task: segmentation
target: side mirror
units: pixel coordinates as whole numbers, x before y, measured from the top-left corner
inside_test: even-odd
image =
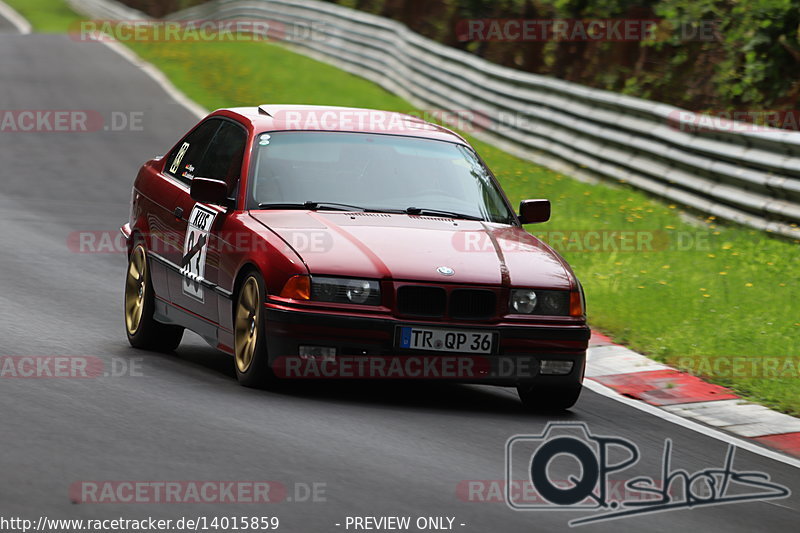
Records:
[[[198,202],[213,204],[227,207],[230,203],[228,197],[228,185],[224,181],[200,177],[196,177],[192,179],[190,187],[190,194],[191,198]]]
[[[549,220],[551,215],[551,204],[549,200],[543,199],[531,199],[527,200],[523,200],[520,204],[519,217],[521,224],[527,224],[545,222]]]

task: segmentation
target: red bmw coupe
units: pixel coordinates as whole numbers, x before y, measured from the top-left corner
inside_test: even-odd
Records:
[[[563,257],[524,230],[522,224],[547,222],[551,208],[548,200],[525,200],[516,214],[489,168],[459,134],[409,115],[353,108],[266,105],[218,110],[206,117],[162,157],[145,162],[134,182],[129,222],[122,227],[129,248],[124,313],[128,341],[136,348],[170,351],[179,346],[185,327],[197,333],[213,346],[233,356],[238,380],[245,386],[267,386],[282,378],[333,377],[444,379],[516,387],[524,406],[532,410],[570,408],[580,395],[589,336],[582,287]]]

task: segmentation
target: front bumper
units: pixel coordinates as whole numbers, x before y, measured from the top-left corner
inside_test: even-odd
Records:
[[[281,368],[285,360],[298,357],[300,346],[320,346],[336,348],[336,359],[393,358],[405,361],[412,359],[434,359],[439,362],[456,358],[471,361],[470,371],[439,378],[462,382],[510,386],[525,383],[539,383],[551,386],[579,386],[582,381],[590,330],[585,324],[526,324],[510,323],[488,324],[411,321],[388,316],[370,317],[291,309],[267,303],[265,308],[267,323],[267,349],[272,365]],[[397,338],[400,325],[483,331],[491,331],[497,335],[494,354],[459,354],[448,352],[430,352],[399,348]],[[544,359],[554,361],[572,361],[572,369],[566,374],[559,375],[541,374],[540,361]],[[420,378],[437,379],[435,373]],[[371,377],[388,377],[380,373]],[[370,377],[358,375],[350,377]]]

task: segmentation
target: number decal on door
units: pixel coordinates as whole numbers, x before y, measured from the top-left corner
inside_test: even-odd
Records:
[[[204,302],[204,291],[201,282],[204,278],[207,251],[210,231],[217,213],[196,203],[190,214],[185,240],[181,268],[181,272],[183,276],[183,293],[200,301]]]

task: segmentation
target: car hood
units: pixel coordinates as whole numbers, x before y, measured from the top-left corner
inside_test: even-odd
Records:
[[[434,217],[373,213],[350,213],[307,211],[270,211],[251,211],[252,216],[287,242],[305,262],[311,274],[368,278],[492,285],[506,285],[570,289],[574,275],[557,253],[521,228],[498,224]],[[439,267],[452,268],[453,274],[447,277],[438,271]]]

